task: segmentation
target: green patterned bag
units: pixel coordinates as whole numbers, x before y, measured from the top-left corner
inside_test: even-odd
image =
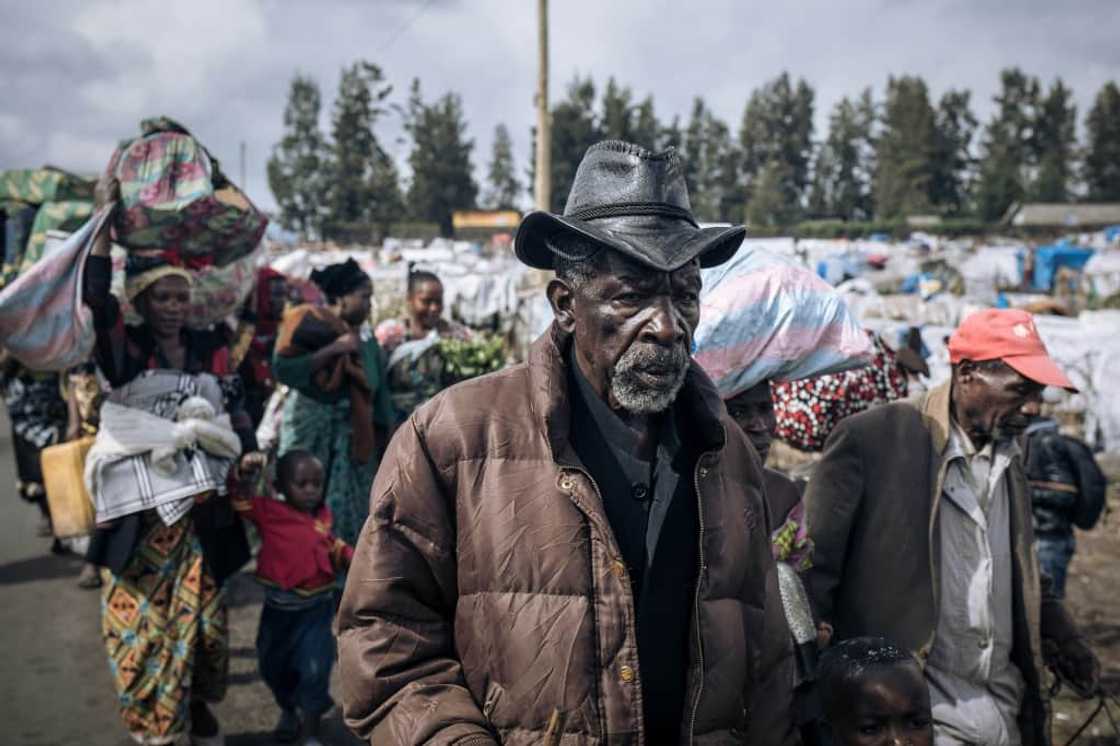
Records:
[[[13,170],[0,172],[0,200],[16,200],[33,204],[41,204],[49,202],[78,200],[92,202],[95,182],[53,167],[46,167],[38,169]]]
[[[20,272],[24,271],[42,257],[47,237],[47,232],[51,230],[74,231],[81,227],[93,212],[93,203],[89,201],[59,201],[44,203],[37,212],[31,227],[31,233],[19,267]]]
[[[0,270],[0,288],[6,285],[18,275],[37,210],[35,206],[20,201],[2,201],[0,205],[0,213],[3,213],[3,248],[3,261]]]

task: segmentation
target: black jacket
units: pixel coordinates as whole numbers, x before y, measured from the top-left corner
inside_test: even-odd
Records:
[[[1026,431],[1024,453],[1025,469],[1031,488],[1033,514],[1036,533],[1040,535],[1072,535],[1073,525],[1085,531],[1094,527],[1104,507],[1107,482],[1088,447],[1084,443],[1060,433],[1056,423],[1050,420],[1039,420]]]

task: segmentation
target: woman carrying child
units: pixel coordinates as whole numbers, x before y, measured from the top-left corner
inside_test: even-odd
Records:
[[[329,682],[336,651],[331,627],[335,611],[335,575],[348,569],[354,550],[332,534],[332,512],[323,502],[324,471],[321,462],[307,450],[289,450],[276,462],[277,499],[258,495],[235,503],[236,509],[257,526],[262,542],[257,561],[257,576],[266,589],[257,642],[260,671],[282,711],[274,736],[279,743],[297,741],[302,730],[309,746],[316,744],[321,716],[333,705],[329,692]]]
[[[99,435],[87,459],[87,477],[97,509],[98,528],[87,559],[104,568],[102,631],[119,700],[120,713],[133,740],[142,744],[177,744],[188,731],[192,745],[222,744],[219,725],[207,705],[224,698],[230,656],[223,582],[247,561],[249,552],[242,526],[224,493],[227,476],[239,456],[242,468],[259,467],[250,420],[241,409],[224,333],[193,330],[185,325],[193,276],[166,254],[129,257],[125,293],[144,321],[138,326],[125,325],[119,301],[110,293],[111,269],[108,227],[97,236],[85,268],[83,299],[93,312],[96,334],[95,361],[112,388],[102,409]],[[183,427],[205,435],[186,448],[168,446],[157,454],[155,443],[173,443]],[[113,180],[102,180],[97,191],[98,209],[110,203],[120,189]]]
[[[381,350],[368,326],[373,288],[370,278],[353,259],[312,272],[312,279],[328,298],[327,308],[303,305],[287,310],[279,332],[273,364],[276,380],[292,389],[285,402],[281,423],[279,453],[298,448],[312,452],[324,466],[326,502],[333,514],[338,535],[349,544],[354,544],[368,513],[369,494],[378,463],[379,445],[384,445],[396,419],[384,378]]]

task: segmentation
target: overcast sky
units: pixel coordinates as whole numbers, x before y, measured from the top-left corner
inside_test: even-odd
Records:
[[[135,134],[140,118],[161,113],[176,117],[194,131],[237,179],[239,142],[248,144],[248,194],[266,209],[274,205],[265,176],[265,162],[282,129],[282,114],[291,77],[298,71],[317,79],[324,94],[326,127],[341,68],[362,57],[381,65],[401,101],[412,77],[420,77],[427,99],[451,90],[462,95],[479,174],[483,174],[495,125],[504,121],[513,133],[519,170],[528,164],[536,71],[536,3],[531,0],[205,0],[150,2],[143,0],[0,0],[0,169],[52,164],[89,173],[103,168],[117,140]],[[559,99],[575,73],[592,75],[600,85],[612,74],[640,95],[653,94],[658,118],[686,117],[692,97],[700,93],[736,132],[749,91],[785,70],[807,79],[817,91],[817,137],[823,137],[828,111],[838,98],[871,84],[880,98],[889,74],[921,74],[937,97],[948,87],[968,87],[981,120],[989,116],[1000,68],[1016,64],[1047,82],[1060,75],[1076,94],[1080,127],[1093,95],[1106,80],[1120,78],[1120,0],[1018,0],[1010,3],[976,0],[757,2],[742,0],[553,0],[551,11],[552,101]],[[385,121],[378,133],[399,161],[407,155],[395,116]]]

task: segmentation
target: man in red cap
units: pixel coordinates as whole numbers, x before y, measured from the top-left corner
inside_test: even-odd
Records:
[[[1021,311],[985,310],[967,317],[949,341],[952,380],[914,399],[886,405],[844,420],[833,432],[805,496],[807,524],[815,546],[814,565],[805,578],[819,619],[834,626],[836,640],[877,634],[900,642],[919,657],[930,688],[936,743],[1011,746],[1049,743],[1048,708],[1044,705],[1043,658],[1081,692],[1097,688],[1098,664],[1038,569],[1031,518],[1031,499],[1015,439],[1039,409],[1045,386],[1076,389],[1048,355],[1030,314]]]

